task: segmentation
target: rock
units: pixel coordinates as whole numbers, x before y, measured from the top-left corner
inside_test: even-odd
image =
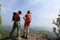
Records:
[[[20,37],[21,39],[20,40],[47,40],[47,38],[44,36],[39,34],[30,34],[29,38],[26,39],[26,38]],[[13,36],[12,38],[4,39],[3,40],[17,40],[16,38],[18,38]],[[19,40],[19,39],[18,39]]]

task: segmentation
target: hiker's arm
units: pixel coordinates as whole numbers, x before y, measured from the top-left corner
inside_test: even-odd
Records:
[[[26,15],[22,18],[25,20],[26,20]]]
[[[23,17],[24,20],[27,18]]]

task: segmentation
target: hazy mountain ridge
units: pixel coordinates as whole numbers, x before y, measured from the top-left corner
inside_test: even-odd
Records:
[[[40,28],[37,27],[33,28],[35,27],[31,27],[30,30],[31,33],[35,33],[46,32],[52,37],[56,37],[57,36],[53,33],[55,32],[48,31],[50,30],[45,29],[38,27]],[[1,32],[6,31],[10,32],[12,28],[12,26],[2,26],[0,29]],[[21,29],[21,32],[23,32],[23,26],[19,29]]]

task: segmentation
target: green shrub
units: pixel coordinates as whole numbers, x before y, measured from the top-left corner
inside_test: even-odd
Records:
[[[2,19],[0,15],[0,27],[2,23]]]

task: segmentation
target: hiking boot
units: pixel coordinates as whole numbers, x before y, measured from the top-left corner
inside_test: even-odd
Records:
[[[23,38],[27,39],[27,35]]]
[[[23,38],[26,37],[26,34],[23,34],[22,38],[23,36]]]

